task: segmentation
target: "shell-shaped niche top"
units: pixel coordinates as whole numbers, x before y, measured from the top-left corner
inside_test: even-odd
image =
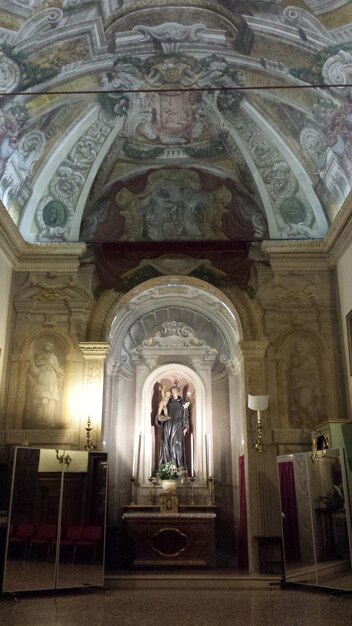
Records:
[[[181,322],[173,321],[165,322],[159,327],[155,328],[152,336],[143,340],[141,345],[131,350],[131,354],[138,356],[142,354],[148,348],[166,349],[185,348],[202,348],[202,350],[215,355],[217,354],[217,350],[205,344],[205,341],[197,337],[193,328]]]

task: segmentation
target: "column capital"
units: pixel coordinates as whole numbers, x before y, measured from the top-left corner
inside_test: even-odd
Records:
[[[267,349],[269,345],[269,341],[266,339],[260,339],[254,340],[244,341],[240,343],[240,346],[244,359],[253,359],[264,358]]]
[[[84,360],[100,360],[104,359],[110,350],[111,346],[108,342],[80,342],[79,346],[84,356]]]

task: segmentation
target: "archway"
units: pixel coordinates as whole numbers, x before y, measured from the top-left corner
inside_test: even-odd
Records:
[[[243,366],[240,339],[244,336],[238,313],[225,295],[205,282],[191,278],[167,276],[144,283],[115,303],[108,316],[112,321],[109,333],[111,351],[107,368],[103,433],[110,459],[110,521],[117,524],[123,510],[131,501],[131,477],[135,478],[140,502],[147,502],[148,480],[154,468],[155,448],[153,426],[152,401],[154,387],[166,379],[183,378],[192,385],[195,401],[194,461],[197,479],[205,484],[208,476],[213,473],[218,520],[222,536],[226,538],[223,545],[227,561],[235,564],[236,529],[239,516],[238,493],[239,489],[238,460],[246,440],[246,415]]]

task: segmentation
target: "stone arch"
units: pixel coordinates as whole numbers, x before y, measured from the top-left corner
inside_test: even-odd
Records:
[[[150,447],[146,443],[150,435],[150,427],[146,431],[146,414],[150,415],[150,386],[164,369],[177,368],[188,372],[197,388],[200,408],[204,415],[196,414],[199,419],[195,454],[204,489],[205,471],[205,456],[203,442],[205,432],[212,436],[214,426],[214,473],[217,472],[224,509],[224,519],[238,516],[236,496],[238,488],[238,466],[237,459],[242,450],[246,429],[245,423],[246,419],[243,366],[241,355],[241,344],[246,342],[246,337],[258,336],[259,318],[248,297],[240,290],[231,291],[231,295],[241,307],[241,315],[229,296],[206,282],[189,276],[169,275],[147,281],[123,295],[112,290],[103,294],[93,313],[89,330],[89,340],[105,339],[111,344],[111,352],[108,358],[105,394],[105,411],[103,431],[110,457],[110,471],[115,488],[111,500],[113,508],[110,512],[111,518],[118,517],[121,509],[130,499],[129,490],[133,456],[132,451],[140,432],[143,438],[141,457],[142,470],[138,483],[139,494],[148,488],[147,475],[150,462]],[[212,350],[215,330],[226,348],[223,358],[218,357],[214,366],[210,366],[204,345],[204,356],[198,360],[194,349],[193,360],[188,351],[164,353],[159,363],[151,358],[140,358],[143,343],[138,329],[143,326],[147,346],[152,345],[153,326],[148,317],[151,311],[155,312],[155,327],[158,322],[159,316],[169,305],[171,320],[174,313],[179,308],[182,321],[187,325],[189,315],[195,318],[196,342],[192,346],[197,346],[198,339]],[[127,355],[125,338],[134,335],[133,359]],[[145,323],[140,324],[140,318],[149,322],[147,333]],[[202,322],[202,316],[209,319],[209,326]],[[244,327],[241,318],[242,314],[245,320]]]
[[[113,320],[124,307],[133,307],[133,302],[136,297],[147,290],[153,290],[168,284],[182,285],[202,291],[219,300],[229,311],[238,324],[240,341],[264,338],[262,327],[261,315],[258,308],[245,292],[236,287],[222,291],[210,284],[200,279],[188,276],[161,276],[142,283],[125,294],[112,289],[105,291],[96,304],[92,312],[88,327],[88,340],[93,341],[107,341]]]

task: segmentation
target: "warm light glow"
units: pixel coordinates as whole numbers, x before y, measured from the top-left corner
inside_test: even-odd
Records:
[[[73,383],[68,390],[67,399],[67,405],[69,420],[69,427],[73,429],[80,427],[83,409],[81,401],[82,397],[82,388],[81,384]]]

